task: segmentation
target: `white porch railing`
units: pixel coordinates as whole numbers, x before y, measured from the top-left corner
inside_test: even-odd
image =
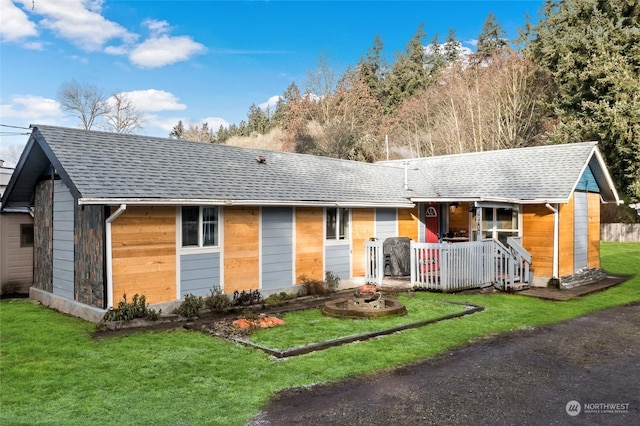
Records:
[[[450,292],[493,285],[504,290],[513,289],[517,283],[529,283],[529,266],[531,262],[531,255],[514,239],[508,240],[510,247],[506,246],[497,240],[488,239],[480,241],[457,243],[410,243],[411,283],[412,287]],[[383,242],[378,240],[366,241],[365,260],[366,267],[365,278],[366,282],[381,285],[384,279],[385,261],[383,250]]]
[[[383,249],[383,242],[376,239],[365,241],[365,282],[374,284],[381,285],[384,278],[385,268]]]

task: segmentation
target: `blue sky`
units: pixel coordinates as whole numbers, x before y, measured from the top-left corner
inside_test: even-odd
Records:
[[[424,23],[427,44],[437,34],[443,42],[450,28],[454,28],[463,46],[472,49],[488,13],[492,11],[512,39],[528,13],[534,21],[544,1],[271,1],[69,0],[0,0],[0,124],[18,126],[41,123],[75,127],[80,123],[61,109],[55,98],[62,83],[72,80],[94,84],[107,94],[125,92],[145,118],[142,134],[165,137],[178,120],[193,124],[207,121],[212,128],[244,120],[250,104],[265,105],[273,101],[293,82],[303,89],[307,81],[307,71],[314,69],[321,54],[339,76],[349,65],[355,65],[371,46],[376,35],[380,35],[388,58],[403,50],[420,23]],[[26,135],[10,136],[4,133],[15,129],[2,127],[0,131],[0,157],[7,157],[27,140]]]

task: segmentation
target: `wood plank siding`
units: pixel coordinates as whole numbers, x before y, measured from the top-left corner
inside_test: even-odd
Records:
[[[419,213],[419,208],[416,204],[412,209],[398,209],[398,236],[403,237],[407,237],[417,242],[419,241],[419,226],[420,222]]]
[[[259,269],[260,237],[259,207],[225,207],[224,212],[224,291],[231,294],[236,290],[259,289]]]
[[[523,247],[532,254],[532,267],[535,271],[535,276],[548,277],[552,277],[553,273],[553,256],[554,214],[544,205],[537,204],[523,206]]]
[[[600,194],[590,192],[588,195],[588,266],[591,268],[600,268],[600,213],[601,205]]]
[[[149,304],[176,300],[176,207],[141,207],[131,206],[112,223],[113,283],[113,297],[116,304],[126,292],[129,302],[134,294],[144,295]]]
[[[0,282],[1,294],[5,294],[20,293],[25,294],[29,292],[29,288],[33,282],[33,244],[26,245],[21,242],[21,226],[33,226],[33,219],[28,213],[5,213],[0,216]]]
[[[261,286],[262,290],[275,290],[291,286],[294,281],[294,216],[292,207],[262,207],[261,212]]]
[[[364,277],[365,273],[365,242],[374,236],[374,209],[352,209],[352,240],[351,269],[354,277]]]
[[[54,180],[53,208],[53,275],[52,279],[53,283],[52,293],[70,300],[75,300],[75,259],[74,255],[75,249],[74,245],[75,235],[75,216],[74,199],[69,189],[62,180]]]
[[[469,213],[470,203],[460,203],[453,213],[448,213],[449,217],[449,232],[452,232],[460,234],[462,230],[466,233],[470,232],[469,231]]]
[[[302,274],[311,279],[324,280],[323,249],[324,251],[324,214],[322,208],[302,207],[298,207],[295,214],[296,232],[295,245],[296,243],[296,271],[295,276],[297,281]]]

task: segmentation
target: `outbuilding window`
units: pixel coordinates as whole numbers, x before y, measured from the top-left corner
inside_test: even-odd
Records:
[[[218,207],[183,206],[181,211],[182,229],[182,247],[207,247],[218,246]]]
[[[325,231],[327,240],[349,240],[350,211],[346,208],[326,208],[326,218]]]
[[[20,247],[33,247],[34,243],[34,228],[33,224],[20,224]]]

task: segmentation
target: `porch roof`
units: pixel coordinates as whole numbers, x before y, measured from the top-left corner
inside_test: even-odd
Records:
[[[515,149],[479,152],[403,160],[386,161],[379,163],[403,168],[405,162],[409,170],[409,189],[413,191],[412,201],[446,202],[451,201],[485,201],[519,203],[566,203],[570,198],[585,170],[589,167],[598,185],[603,202],[621,203],[596,142],[585,142],[556,145],[549,145]]]

